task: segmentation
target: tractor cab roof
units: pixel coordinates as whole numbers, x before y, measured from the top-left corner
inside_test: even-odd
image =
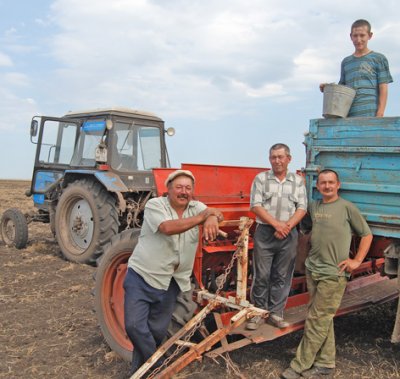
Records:
[[[160,121],[164,121],[153,113],[129,108],[121,107],[109,107],[107,108],[102,108],[90,109],[79,111],[70,111],[63,117],[70,118],[78,118],[94,116],[102,116],[113,115],[125,117],[132,117],[141,118],[149,120]]]

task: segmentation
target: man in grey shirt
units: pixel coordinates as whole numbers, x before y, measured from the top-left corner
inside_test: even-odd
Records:
[[[168,190],[168,197],[158,197],[148,201],[145,207],[143,224],[138,242],[128,262],[128,271],[124,282],[125,296],[124,311],[126,331],[134,347],[130,376],[154,353],[165,337],[175,306],[179,291],[187,291],[191,289],[190,279],[199,238],[199,232],[198,225],[204,224],[204,238],[209,241],[216,238],[218,231],[218,223],[223,220],[222,213],[216,209],[210,208],[198,201],[193,200],[193,194],[195,179],[192,173],[187,170],[177,170],[169,175],[165,183]]]
[[[272,146],[269,152],[269,159],[272,169],[258,174],[255,178],[252,185],[250,202],[251,210],[256,216],[257,225],[254,237],[253,264],[253,279],[251,291],[251,299],[255,306],[271,311],[267,321],[279,328],[284,328],[289,325],[283,318],[283,311],[289,294],[295,261],[298,235],[296,226],[306,214],[307,208],[307,199],[305,185],[302,177],[288,171],[288,166],[291,160],[290,150],[287,145],[279,143]],[[247,328],[254,331],[264,321],[260,316],[255,316],[247,321]]]

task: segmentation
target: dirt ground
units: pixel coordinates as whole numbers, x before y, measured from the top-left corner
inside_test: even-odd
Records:
[[[110,350],[102,337],[93,308],[92,295],[94,267],[67,262],[62,257],[47,224],[31,223],[29,227],[29,239],[27,248],[22,250],[7,247],[0,241],[0,378],[126,378],[130,366]],[[336,378],[400,378],[400,346],[391,344],[390,338],[394,322],[397,303],[396,301],[336,319],[335,324],[337,340],[337,363]],[[206,358],[201,362],[193,363],[175,377],[180,378],[198,378],[215,377],[232,378],[240,376],[244,378],[278,378],[281,371],[287,367],[301,338],[301,330],[271,342],[249,346],[231,353],[230,356],[238,371],[234,372],[224,360],[213,361]],[[0,215],[9,207],[17,207],[25,211],[32,208],[32,200],[23,194],[29,186],[29,182],[0,180]]]

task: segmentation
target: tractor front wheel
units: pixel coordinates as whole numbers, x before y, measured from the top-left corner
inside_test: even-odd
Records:
[[[26,247],[28,239],[28,224],[25,216],[19,209],[15,208],[10,208],[4,212],[1,218],[1,236],[4,242],[8,246],[13,246],[18,249],[22,249]]]

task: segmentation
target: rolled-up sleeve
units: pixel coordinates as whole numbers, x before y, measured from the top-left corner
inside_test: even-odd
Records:
[[[155,198],[148,201],[146,204],[144,212],[144,217],[150,229],[153,233],[157,232],[160,224],[165,221],[173,219],[173,215],[159,198]]]
[[[250,202],[250,208],[252,208],[256,206],[262,206],[263,202],[263,189],[265,184],[261,176],[265,177],[265,173],[261,173],[263,174],[258,174],[253,181],[251,189]]]
[[[303,181],[303,178],[300,177],[300,182],[298,188],[298,201],[296,206],[296,210],[299,209],[303,209],[301,210],[307,211],[308,202],[306,188]]]

